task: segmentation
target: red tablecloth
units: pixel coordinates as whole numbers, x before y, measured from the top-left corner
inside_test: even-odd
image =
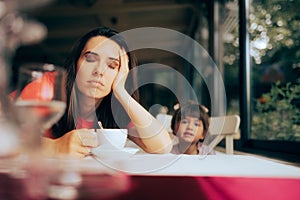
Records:
[[[115,180],[112,182],[103,181],[103,176],[95,175],[84,175],[82,184],[79,188],[79,195],[77,199],[109,199],[130,200],[135,199],[139,200],[146,199],[216,199],[228,199],[232,200],[236,199],[240,200],[255,199],[261,199],[265,200],[269,199],[298,200],[300,199],[300,179],[286,178],[269,178],[237,177],[211,177],[173,176],[127,176],[127,182],[128,184],[125,190],[120,193],[114,193],[113,188],[117,187],[118,182]],[[24,191],[24,187],[21,181],[8,178],[6,175],[0,174],[0,200],[20,199],[24,200],[28,199]],[[109,189],[103,189],[103,187],[107,187]],[[105,186],[104,183],[109,185]]]
[[[189,199],[228,199],[232,200],[236,199],[240,200],[261,199],[265,200],[269,199],[298,200],[300,199],[300,179],[286,178],[270,178],[236,177],[203,177],[181,176],[129,176],[129,185],[128,189],[119,195],[113,197],[109,199],[129,200],[136,199],[136,200],[153,199],[157,200],[160,199],[180,199],[184,200]],[[90,175],[84,177],[84,182],[94,182],[96,189],[97,187],[97,177]],[[83,194],[88,194],[91,187],[85,191],[87,192],[82,192],[80,198],[83,199],[87,199]],[[91,199],[98,199],[95,195]],[[94,187],[94,192],[97,191]]]
[[[248,200],[257,199],[283,199],[285,200],[300,199],[300,179],[270,178],[253,178],[231,177],[190,177],[152,176],[132,176],[131,178],[132,188],[127,192],[120,196],[120,199],[183,199],[181,200],[190,199],[231,199],[229,200],[240,199]]]

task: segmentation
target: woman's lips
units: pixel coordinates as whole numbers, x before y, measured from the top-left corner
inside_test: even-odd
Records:
[[[91,80],[93,81],[88,81],[88,83],[96,87],[103,87],[104,85],[102,82],[98,81]]]

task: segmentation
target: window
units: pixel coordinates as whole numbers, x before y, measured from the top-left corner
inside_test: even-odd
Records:
[[[241,139],[236,141],[235,149],[293,161],[300,161],[300,155],[300,47],[300,17],[297,9],[300,5],[300,1],[287,0],[283,1],[263,0],[241,1],[235,0],[217,1],[211,4],[213,6],[210,24],[213,38],[209,45],[210,52],[223,76],[226,90],[227,106],[227,114],[239,114],[242,120],[241,127]]]
[[[300,42],[300,18],[296,8],[300,5],[300,1],[282,1],[260,0],[252,0],[249,5],[248,28],[245,34],[249,34],[249,42],[248,40],[249,51],[248,58],[242,59],[249,59],[250,70],[244,75],[250,77],[251,88],[250,93],[250,100],[247,105],[242,106],[249,106],[250,110],[244,109],[247,111],[250,118],[249,130],[243,133],[247,134],[244,138],[245,146],[253,149],[273,152],[276,157],[282,155],[286,159],[295,159],[299,160],[300,150],[299,146],[300,138],[300,52],[299,48]],[[242,86],[247,88],[247,85]]]
[[[296,1],[279,1],[275,3],[270,1],[263,1],[253,0],[250,15],[250,24],[249,29],[251,41],[250,45],[251,67],[252,73],[251,77],[253,88],[252,92],[253,106],[253,113],[252,126],[250,138],[254,139],[284,141],[300,141],[300,75],[300,52],[299,48],[300,36],[300,19],[298,16],[298,12],[295,8]]]

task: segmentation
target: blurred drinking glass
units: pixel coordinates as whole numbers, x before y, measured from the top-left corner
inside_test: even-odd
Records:
[[[35,133],[24,133],[23,135],[28,145],[34,145],[29,148],[39,147],[41,141],[40,138],[46,130],[52,127],[62,116],[65,111],[66,104],[65,83],[65,70],[57,66],[50,64],[29,64],[21,67],[18,76],[18,81],[15,99],[15,105],[16,105],[21,128],[25,129],[35,129]]]
[[[66,76],[65,70],[61,67],[50,64],[38,63],[34,63],[21,67],[18,76],[18,81],[15,99],[15,104],[21,131],[21,138],[23,142],[23,154],[28,157],[24,167],[27,174],[26,182],[25,186],[30,197],[41,199],[46,198],[48,184],[51,174],[51,164],[47,163],[50,160],[45,160],[42,153],[42,146],[41,139],[46,130],[50,129],[62,116],[65,112],[66,104],[65,84]]]

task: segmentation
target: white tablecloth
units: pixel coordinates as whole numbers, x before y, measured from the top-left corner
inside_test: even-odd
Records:
[[[93,158],[89,157],[82,160],[81,165],[96,170],[119,171],[136,175],[164,175],[187,176],[215,176],[258,177],[277,177],[300,178],[300,168],[263,159],[251,156],[239,155],[224,155],[220,154],[216,155],[212,155],[202,158],[198,156],[190,155],[180,155],[166,154],[162,155],[150,154],[138,154],[126,159],[118,158],[108,159],[104,160],[96,157]]]

